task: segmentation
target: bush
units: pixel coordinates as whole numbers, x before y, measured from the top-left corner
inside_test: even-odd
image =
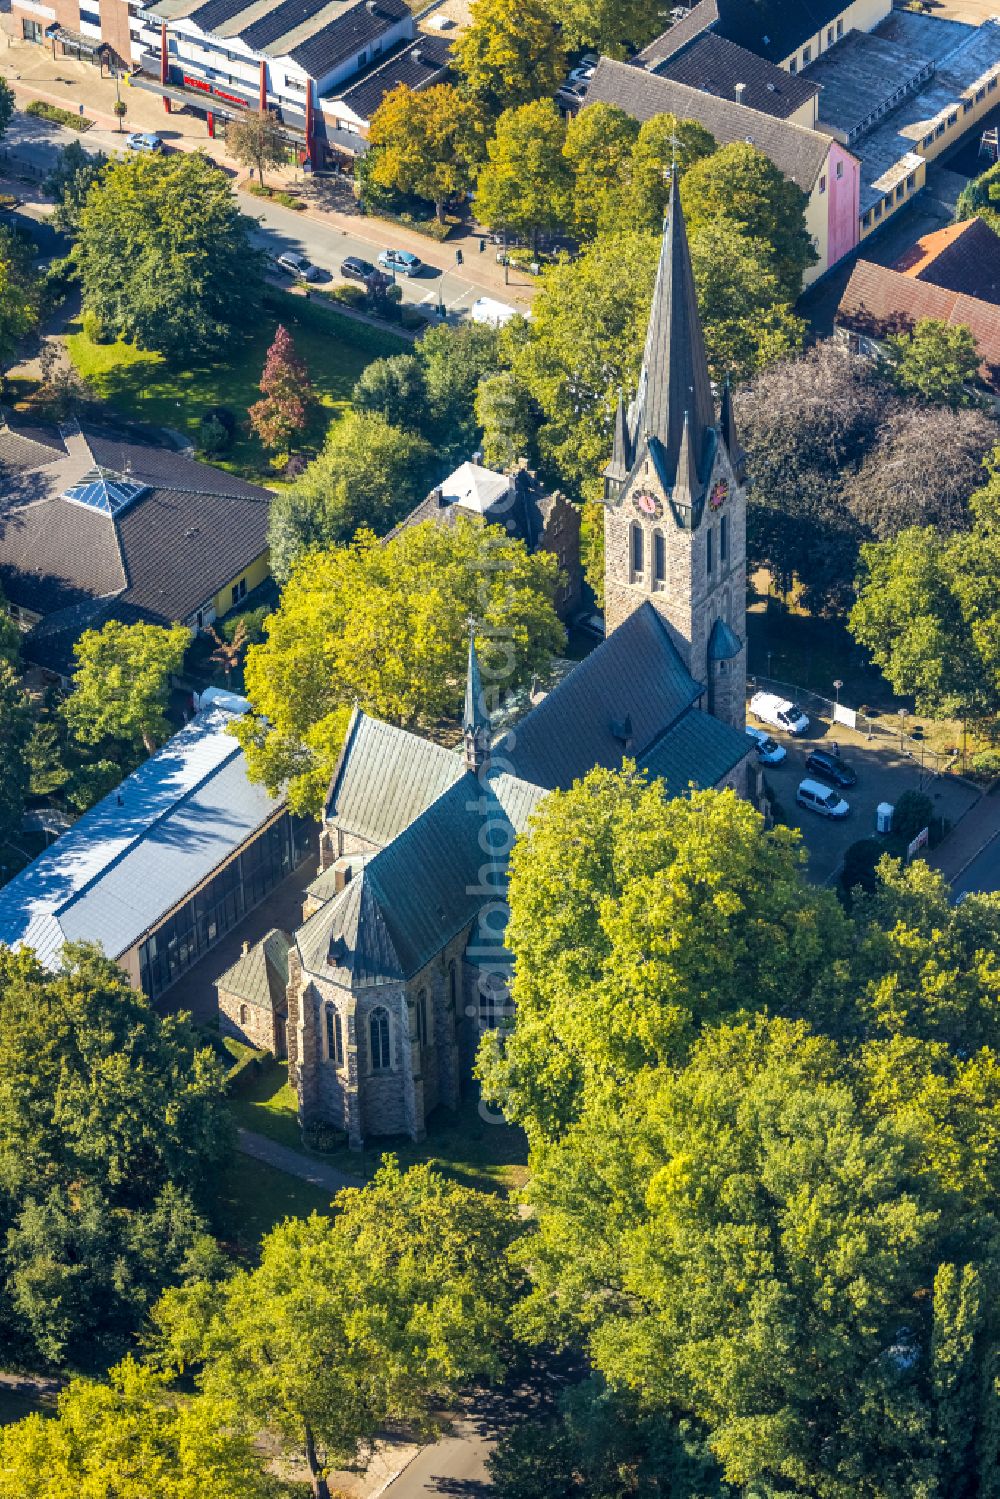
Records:
[[[273,200],[285,207],[297,211],[301,211],[305,209],[306,205],[303,200],[284,190],[279,190],[272,194]]]
[[[328,295],[347,306],[357,308],[364,308],[368,302],[368,295],[362,286],[351,284],[334,287]]]
[[[401,309],[400,322],[403,328],[414,329],[423,326],[427,320],[425,313],[415,307],[407,306]]]
[[[83,132],[89,129],[93,123],[92,119],[42,100],[33,100],[25,107],[25,113]]]
[[[285,481],[290,482],[300,477],[305,471],[308,466],[308,460],[304,454],[297,453],[290,456],[283,470],[282,477]]]
[[[978,775],[991,779],[1000,776],[1000,749],[993,748],[981,751],[972,756],[971,765],[974,772]]]
[[[347,1143],[346,1132],[323,1120],[314,1120],[305,1126],[303,1132],[304,1142],[309,1149],[323,1153],[333,1152],[344,1147]]]
[[[893,834],[906,845],[925,827],[929,827],[934,814],[934,809],[932,799],[922,792],[910,790],[903,793],[896,802],[893,818]]]
[[[876,868],[879,860],[886,851],[884,844],[876,838],[865,838],[850,845],[845,854],[843,867],[839,881],[847,897],[857,885],[870,894],[876,889],[877,883]]]
[[[215,456],[223,452],[230,444],[231,438],[222,424],[216,417],[209,415],[202,417],[199,428],[198,447],[201,452],[208,456]]]
[[[271,611],[271,606],[265,604],[252,609],[228,615],[219,625],[219,632],[225,641],[231,644],[240,624],[244,626],[249,643],[258,643],[263,635],[263,626]]]
[[[95,345],[106,345],[114,342],[114,334],[103,322],[93,310],[84,310],[82,318],[82,328],[86,337]]]

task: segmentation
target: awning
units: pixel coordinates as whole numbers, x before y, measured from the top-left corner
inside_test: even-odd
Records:
[[[358,134],[344,130],[327,128],[321,135],[318,131],[316,138],[332,149],[342,151],[353,156],[362,156],[370,149],[370,143],[367,138]]]
[[[67,46],[71,46],[81,52],[94,56],[110,52],[108,44],[101,40],[88,37],[79,32],[58,23],[51,23],[45,30],[44,34],[47,39],[56,40]]]

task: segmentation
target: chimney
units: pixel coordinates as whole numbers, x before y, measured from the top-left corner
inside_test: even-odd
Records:
[[[743,104],[745,99],[746,84],[742,82],[738,82],[735,86],[735,99],[738,104]]]
[[[420,48],[418,47],[411,52],[411,60],[415,63],[420,63],[422,60],[422,54]]]
[[[242,944],[242,956],[245,957],[249,954],[250,946],[248,941],[244,940]]]
[[[334,885],[335,893],[341,893],[350,881],[352,872],[349,864],[341,862],[335,866],[334,877]]]
[[[434,501],[438,509],[442,508],[444,504],[443,488],[437,487],[432,492],[431,497]]]

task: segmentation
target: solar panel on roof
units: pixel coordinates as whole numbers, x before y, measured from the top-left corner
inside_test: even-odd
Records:
[[[114,516],[131,504],[147,491],[148,486],[130,481],[118,475],[94,468],[78,483],[68,487],[62,494],[65,499]]]

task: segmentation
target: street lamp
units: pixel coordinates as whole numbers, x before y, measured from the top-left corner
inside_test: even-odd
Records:
[[[897,711],[900,722],[900,750],[904,750],[904,741],[906,720],[909,715],[909,710],[905,708],[901,708]]]
[[[839,693],[844,684],[842,680],[838,679],[833,680],[833,685],[835,692],[835,707],[839,705]]]

